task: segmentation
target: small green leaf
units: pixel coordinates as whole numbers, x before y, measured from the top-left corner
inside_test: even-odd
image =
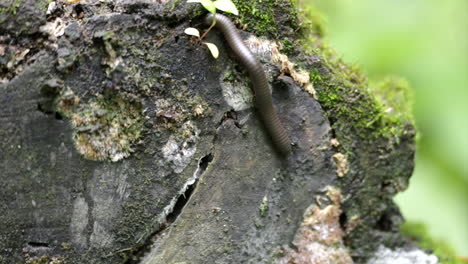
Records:
[[[211,53],[214,58],[217,59],[219,55],[219,51],[216,45],[211,43],[204,42],[203,44],[205,44],[207,46]]]
[[[232,1],[230,0],[216,0],[214,3],[215,7],[220,10],[225,12],[235,14],[233,15],[238,15],[238,11],[236,7]]]
[[[210,0],[188,0],[187,3],[201,3],[206,10],[207,10],[211,13],[216,13],[216,7],[214,3]]]
[[[188,29],[187,27],[184,31],[185,34],[198,37],[199,38],[200,38],[200,34],[198,30],[198,29],[190,27]]]

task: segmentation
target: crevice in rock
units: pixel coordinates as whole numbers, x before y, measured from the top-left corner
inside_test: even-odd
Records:
[[[177,200],[176,204],[175,204],[172,212],[166,216],[166,226],[168,226],[174,222],[181,213],[183,209],[187,203],[193,192],[195,188],[198,181],[196,180],[193,184],[188,186],[185,192],[181,194]]]
[[[44,103],[38,103],[37,106],[37,110],[40,112],[44,113],[45,115],[52,116],[56,119],[59,120],[63,120],[63,116],[58,112],[55,111],[50,108],[50,103],[48,102]]]
[[[233,120],[234,121],[234,125],[238,128],[240,128],[242,127],[240,123],[239,124],[238,116],[237,112],[233,110],[231,110],[226,112],[225,112],[221,120],[218,125],[218,127],[222,125],[225,121],[229,120]]]
[[[81,19],[82,18],[84,17],[86,13],[85,6],[81,5],[82,4],[78,4],[76,5],[75,5],[74,9],[73,9],[76,14],[77,18]]]
[[[151,247],[155,241],[159,238],[161,234],[169,228],[171,224],[175,222],[189,201],[193,193],[197,186],[199,178],[206,170],[213,159],[213,155],[210,153],[203,157],[199,160],[198,167],[193,176],[182,189],[178,196],[174,198],[172,202],[164,210],[163,216],[164,220],[160,221],[159,228],[151,234],[141,246],[136,247],[134,251],[129,255],[128,260],[123,264],[135,264],[140,263],[141,258],[147,253],[151,250]]]
[[[54,112],[48,109],[48,107],[45,107],[42,103],[38,103],[37,105],[37,109],[38,111],[43,113],[47,115],[52,115]]]
[[[56,111],[54,115],[55,119],[59,120],[63,120],[63,116],[59,113],[57,112]]]
[[[398,232],[400,226],[403,221],[403,219],[400,213],[398,208],[397,208],[393,206],[384,211],[380,216],[376,222],[375,227],[377,230],[385,232]]]
[[[195,180],[192,184],[188,185],[185,191],[181,194],[179,196],[175,204],[171,213],[166,216],[166,227],[173,223],[181,213],[183,209],[189,200],[191,196],[197,185],[199,177],[204,173],[209,164],[213,159],[213,157],[211,153],[200,159],[197,170],[195,176]]]
[[[39,32],[26,35],[13,36],[3,31],[0,35],[0,49],[2,50],[0,58],[0,83],[5,83],[10,81],[21,74],[28,66],[34,63],[37,58],[37,54],[45,49],[45,40],[43,34]]]
[[[57,105],[56,100],[59,95],[63,85],[62,81],[55,79],[50,79],[44,83],[40,90],[41,98],[37,104],[37,110],[49,116],[54,116],[58,120],[63,120],[63,116],[57,111]]]
[[[49,246],[49,244],[44,242],[37,242],[31,241],[27,243],[28,245],[29,246],[35,248],[48,248]]]
[[[388,214],[387,213],[383,213],[377,221],[376,224],[376,228],[379,230],[388,232],[391,231],[392,227],[392,223],[390,218]]]
[[[339,217],[340,228],[341,226],[342,230],[346,230],[346,228],[348,221],[348,217],[346,213],[347,212],[342,212]]]

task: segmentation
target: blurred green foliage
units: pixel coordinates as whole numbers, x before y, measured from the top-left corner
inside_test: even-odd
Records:
[[[323,13],[327,26],[326,37],[346,61],[359,64],[373,82],[381,82],[385,77],[394,75],[406,78],[414,90],[414,113],[419,133],[415,171],[408,190],[396,198],[407,221],[424,223],[432,236],[442,239],[455,249],[457,254],[468,256],[468,55],[468,0],[395,0],[391,1],[385,0],[308,0]]]
[[[433,249],[435,251],[433,253],[437,255],[441,264],[462,264],[467,263],[460,258],[454,256],[456,255],[451,246],[447,245],[446,241],[441,241],[433,238],[428,232],[427,228],[424,224],[407,222],[402,225],[400,230],[402,233],[413,241],[419,244],[423,248]]]

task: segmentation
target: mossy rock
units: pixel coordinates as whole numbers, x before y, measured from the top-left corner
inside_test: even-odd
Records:
[[[0,208],[7,213],[0,215],[0,263],[5,259],[12,263],[55,259],[68,263],[263,263],[287,262],[309,253],[301,251],[302,246],[310,242],[304,234],[317,229],[317,221],[337,231],[318,242],[324,259],[331,256],[364,264],[378,246],[403,247],[412,245],[398,233],[402,218],[391,198],[406,187],[413,168],[415,128],[407,98],[408,85],[399,78],[390,78],[372,85],[358,69],[343,62],[322,38],[324,31],[318,15],[305,16],[294,1],[235,1],[241,15],[234,19],[248,45],[263,64],[271,84],[274,104],[294,144],[292,154],[286,158],[277,154],[252,104],[248,77],[230,53],[221,34],[214,29],[206,38],[220,48],[220,59],[212,59],[205,48],[182,33],[189,26],[202,27],[205,12],[201,6],[176,0],[158,3],[146,0],[67,4],[57,1],[29,13],[37,2],[24,0],[14,10],[0,14],[1,28],[0,47],[9,57],[0,59],[1,149]],[[32,23],[20,24],[28,18]]]

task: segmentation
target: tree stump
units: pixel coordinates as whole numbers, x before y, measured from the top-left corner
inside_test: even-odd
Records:
[[[400,235],[398,228],[403,220],[391,197],[406,188],[413,168],[415,130],[404,97],[406,90],[404,83],[394,79],[387,80],[377,87],[370,87],[359,70],[342,62],[322,39],[321,25],[289,1],[235,1],[240,13],[238,18],[232,17],[247,45],[262,63],[269,79],[275,107],[293,143],[291,154],[285,157],[278,155],[254,107],[250,80],[231,52],[220,32],[213,29],[206,38],[220,48],[220,56],[216,61],[202,45],[183,33],[186,27],[206,28],[202,23],[206,12],[200,5],[177,0],[157,1],[146,0],[82,1],[9,0],[0,2],[0,147],[0,224],[0,263],[362,263],[366,263],[378,248],[411,248],[411,244]]]

